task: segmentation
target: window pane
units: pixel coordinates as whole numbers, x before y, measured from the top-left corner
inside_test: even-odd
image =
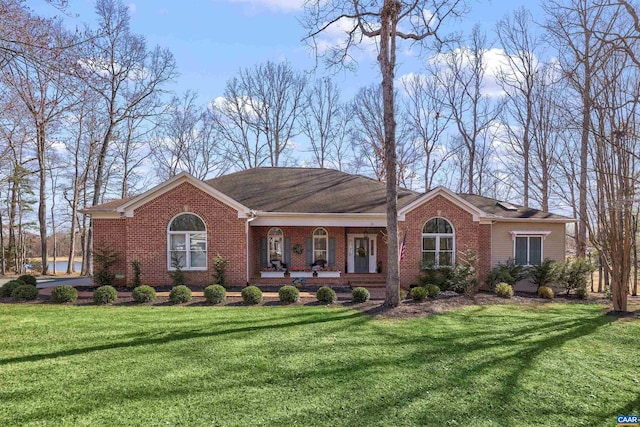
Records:
[[[269,237],[269,260],[271,261],[278,260],[282,260],[282,253],[283,241],[282,237]]]
[[[315,251],[314,252],[314,261],[321,260],[325,260],[327,259],[326,252],[327,251],[317,250]]]
[[[516,264],[521,265],[528,265],[527,252],[528,237],[516,237],[515,246],[516,244],[515,253],[515,260]]]
[[[327,233],[324,229],[318,228],[320,229],[316,229],[313,234],[315,235],[313,236],[326,236],[327,234]]]
[[[440,240],[440,250],[443,251],[451,251],[453,248],[453,238],[449,237],[441,237]]]
[[[180,268],[184,268],[186,267],[185,263],[186,257],[186,251],[171,251],[170,255],[171,257],[171,267],[175,268],[179,266]]]
[[[170,235],[170,249],[173,250],[185,250],[186,248],[186,235],[184,234],[174,234]]]
[[[191,214],[182,214],[173,220],[170,227],[170,231],[205,231],[206,229],[203,222],[200,218],[195,215]]]
[[[189,267],[196,268],[202,268],[206,267],[206,252],[202,251],[192,251],[190,252],[191,262],[191,266]]]
[[[193,251],[206,251],[206,236],[207,235],[198,233],[199,234],[191,234],[190,237],[190,244],[191,248],[189,248]]]
[[[314,238],[314,246],[315,250],[326,250],[327,248],[327,239],[325,238]]]
[[[440,252],[439,255],[439,266],[452,266],[453,254],[452,252]]]
[[[436,242],[435,238],[431,237],[423,237],[423,250],[435,250],[436,248]]]
[[[433,267],[435,264],[435,252],[423,252],[422,262],[422,266],[425,267]]]
[[[432,234],[437,232],[437,226],[436,221],[437,220],[433,219],[426,223],[423,229],[423,233],[428,234]]]
[[[538,265],[541,263],[542,247],[542,237],[529,237],[529,263],[533,265]]]

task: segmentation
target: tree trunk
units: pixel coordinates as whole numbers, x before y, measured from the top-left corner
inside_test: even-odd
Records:
[[[39,173],[39,196],[38,215],[41,249],[42,275],[48,275],[47,241],[47,229],[46,218],[47,214],[46,205],[46,163],[45,152],[46,142],[44,124],[37,124],[37,137]]]
[[[395,131],[396,130],[394,96],[394,80],[396,53],[395,54],[396,27],[400,4],[392,0],[385,0],[381,16],[380,54],[378,58],[382,76],[382,83],[384,118],[385,144],[386,207],[388,240],[387,269],[387,280],[385,296],[385,307],[395,307],[399,305],[399,291],[400,287],[399,278],[398,230],[397,199],[397,181]]]

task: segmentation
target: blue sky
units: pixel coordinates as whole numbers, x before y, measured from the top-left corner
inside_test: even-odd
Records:
[[[179,2],[174,0],[133,0],[124,2],[130,6],[132,31],[146,37],[149,44],[170,48],[176,59],[180,74],[172,89],[179,94],[190,89],[198,92],[202,102],[221,96],[226,81],[231,78],[241,69],[271,60],[276,61],[287,60],[297,69],[310,69],[316,64],[313,56],[301,40],[305,33],[299,22],[302,0],[184,0]],[[537,4],[525,1],[485,0],[470,0],[471,11],[466,21],[460,24],[462,28],[470,28],[478,22],[488,32],[504,14],[523,6],[533,10],[538,8]],[[364,52],[359,57],[358,73],[340,72],[334,78],[342,88],[345,98],[352,96],[361,86],[379,81],[374,54]],[[95,21],[94,0],[70,0],[65,21],[70,28]],[[420,72],[420,62],[406,55],[399,57],[400,65],[397,77],[410,72]],[[42,0],[27,0],[27,5],[41,14],[50,16],[59,12]]]

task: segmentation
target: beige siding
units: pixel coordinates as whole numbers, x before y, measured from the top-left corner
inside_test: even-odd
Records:
[[[543,241],[543,258],[549,258],[555,261],[563,261],[565,258],[565,224],[561,223],[537,223],[515,222],[497,222],[492,224],[491,239],[492,256],[491,263],[492,268],[498,263],[503,262],[514,256],[514,249],[513,236],[509,233],[512,231],[540,231],[551,232]]]

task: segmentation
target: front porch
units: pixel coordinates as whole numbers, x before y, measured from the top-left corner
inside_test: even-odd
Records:
[[[386,274],[382,273],[341,273],[340,277],[334,278],[317,277],[317,274],[312,277],[305,278],[305,286],[348,286],[353,288],[360,286],[368,288],[384,288],[386,284]],[[285,274],[283,278],[264,278],[259,275],[253,276],[251,279],[250,284],[258,286],[274,286],[291,285],[294,279],[289,274]]]

